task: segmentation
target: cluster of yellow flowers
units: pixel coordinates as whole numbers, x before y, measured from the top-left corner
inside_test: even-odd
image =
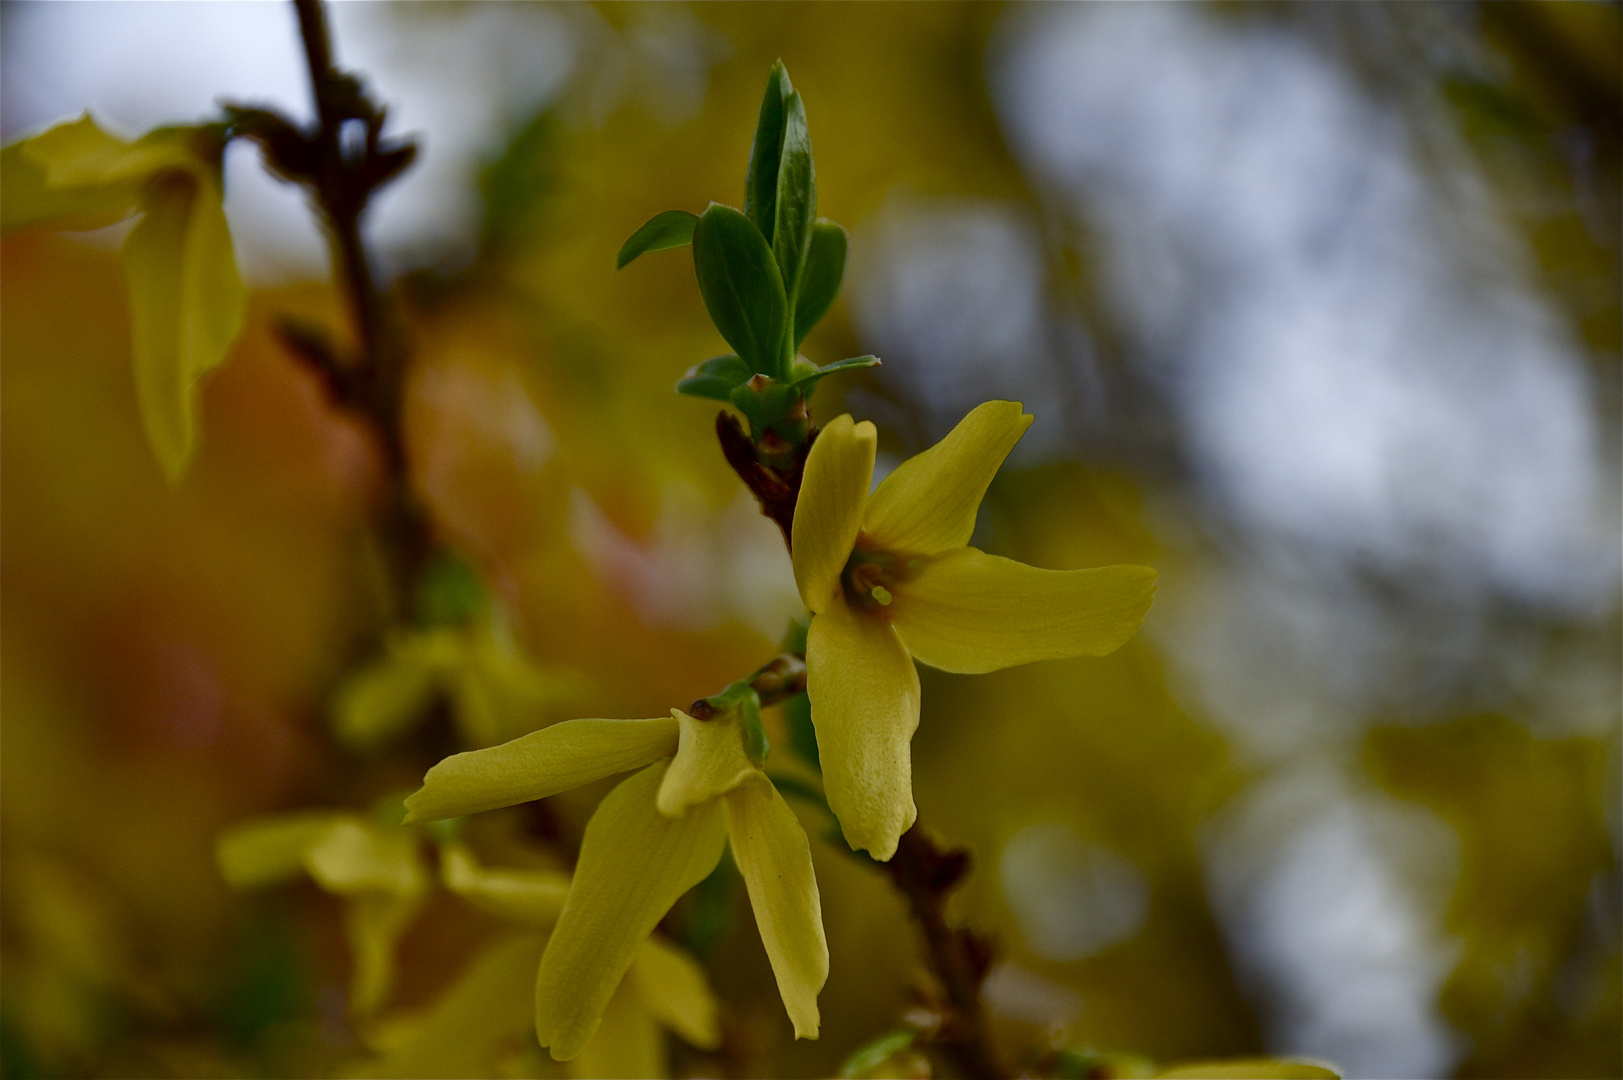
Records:
[[[887,861],[914,820],[909,743],[919,719],[920,693],[914,659],[950,672],[982,673],[1037,660],[1108,654],[1135,634],[1153,598],[1156,572],[1136,565],[1061,572],[1038,569],[967,547],[982,497],[1003,460],[1032,421],[1018,403],[993,401],[976,408],[939,444],[899,466],[870,494],[877,439],[875,425],[841,416],[822,429],[808,454],[792,527],[792,560],[799,592],[813,615],[806,648],[807,684],[828,801],[850,846]],[[587,1045],[643,943],[679,897],[712,872],[730,842],[796,1036],[814,1039],[820,1025],[816,998],[828,975],[828,954],[808,840],[797,819],[755,759],[741,709],[699,719],[680,710],[657,720],[578,719],[561,723],[498,746],[454,755],[429,770],[421,789],[407,799],[408,824],[457,817],[538,799],[605,777],[637,769],[602,801],[587,827],[573,883],[541,958],[535,993],[536,1035],[557,1060],[571,1060]]]

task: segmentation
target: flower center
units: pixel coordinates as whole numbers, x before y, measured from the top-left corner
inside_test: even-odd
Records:
[[[862,546],[860,538],[841,575],[842,587],[847,600],[861,609],[869,611],[882,611],[894,603],[896,586],[911,577],[909,560],[885,550]]]

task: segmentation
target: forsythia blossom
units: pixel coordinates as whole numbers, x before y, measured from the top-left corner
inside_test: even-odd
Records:
[[[602,801],[587,825],[571,890],[541,960],[535,991],[535,1033],[558,1061],[576,1057],[597,1029],[623,977],[652,931],[678,898],[713,872],[730,840],[785,1005],[798,1037],[815,1038],[820,1024],[816,998],[827,977],[828,955],[808,840],[793,813],[747,751],[747,733],[737,709],[699,720],[675,709],[669,718],[641,720],[580,719],[561,723],[501,745],[451,756],[428,771],[422,788],[406,800],[409,823],[459,816],[542,798],[611,775],[637,769]]]
[[[1136,633],[1153,598],[1156,573],[1148,567],[1125,565],[1070,571],[1042,570],[967,547],[981,499],[1001,463],[1032,421],[1018,402],[992,401],[977,407],[938,444],[897,467],[869,496],[877,437],[873,424],[841,416],[822,429],[808,456],[792,528],[792,565],[802,599],[813,614],[807,645],[807,682],[828,801],[850,845],[887,860],[917,816],[911,793],[910,740],[919,720],[920,694],[914,659],[952,673],[983,673],[1037,660],[1101,655],[1116,649]]]
[[[0,155],[0,231],[36,226],[70,229],[99,228],[138,212],[142,215],[125,240],[121,252],[129,294],[135,381],[143,427],[165,473],[172,482],[180,479],[197,447],[197,381],[223,361],[246,316],[247,292],[238,272],[223,206],[221,164],[224,142],[218,126],[156,128],[132,144],[105,132],[87,115],[6,147]]]
[[[245,822],[224,833],[217,846],[217,861],[225,879],[234,888],[252,888],[288,880],[306,873],[328,892],[345,897],[345,926],[354,960],[349,1011],[358,1018],[367,1017],[384,1002],[393,981],[395,943],[419,909],[431,883],[420,850],[420,838],[414,831],[397,828],[353,812],[312,811]]]
[[[516,926],[518,932],[502,933],[476,955],[452,983],[426,1008],[388,1017],[366,1034],[366,1041],[377,1056],[356,1068],[354,1075],[372,1077],[523,1075],[503,1068],[533,1030],[531,995],[544,945],[567,900],[571,883],[567,874],[541,869],[484,868],[463,844],[453,841],[440,846],[441,878],[450,892]],[[571,1064],[567,1074],[576,1078],[669,1075],[660,1028],[670,1029],[695,1046],[714,1050],[720,1043],[718,1008],[701,967],[683,951],[656,933],[642,944],[605,1011],[602,1024]]]

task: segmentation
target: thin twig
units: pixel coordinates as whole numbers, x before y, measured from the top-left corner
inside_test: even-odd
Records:
[[[894,857],[882,866],[898,890],[907,898],[913,915],[923,931],[932,966],[943,987],[951,1010],[933,1040],[950,1058],[962,1076],[992,1080],[1010,1075],[998,1063],[980,993],[994,952],[990,940],[966,928],[951,928],[944,913],[949,895],[970,871],[972,859],[964,848],[942,848],[916,823],[900,837]]]
[[[227,106],[237,134],[258,141],[272,170],[308,189],[332,243],[334,276],[346,302],[359,351],[353,358],[342,357],[314,329],[284,319],[277,329],[291,352],[319,375],[333,403],[364,421],[378,441],[387,474],[387,489],[377,524],[393,581],[397,611],[408,611],[416,578],[434,549],[432,526],[413,489],[401,420],[410,349],[397,312],[377,279],[376,268],[361,235],[361,224],[373,193],[404,171],[413,159],[416,147],[408,141],[385,140],[382,135],[387,110],[371,101],[357,76],[335,68],[325,11],[319,0],[294,0],[316,112],[316,124],[305,129],[269,107]]]

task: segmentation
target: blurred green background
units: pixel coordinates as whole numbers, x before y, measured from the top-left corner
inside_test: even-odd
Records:
[[[618,244],[655,211],[738,202],[761,84],[780,56],[807,103],[823,213],[851,230],[844,297],[803,350],[818,363],[872,351],[884,367],[826,384],[813,409],[877,421],[884,468],[930,444],[982,399],[1020,399],[1038,419],[987,497],[975,543],[1042,567],[1149,563],[1162,582],[1143,634],[1116,655],[960,678],[927,670],[914,759],[921,820],[977,858],[953,911],[1000,946],[985,995],[1011,1062],[1056,1046],[1180,1059],[1266,1052],[1323,1056],[1355,1076],[1623,1076],[1620,1029],[1619,214],[1623,40],[1617,3],[1439,5],[349,4],[333,11],[339,63],[361,70],[423,153],[366,224],[397,287],[417,348],[407,422],[415,480],[447,545],[479,569],[520,652],[555,677],[554,692],[491,719],[502,739],[569,716],[651,717],[716,690],[766,659],[798,605],[786,554],[716,450],[709,407],[671,392],[684,369],[719,350],[682,251],[612,269]],[[253,295],[248,332],[202,392],[203,452],[184,484],[168,489],[139,434],[115,234],[8,236],[0,266],[0,665],[0,1067],[6,1076],[317,1075],[352,1067],[340,903],[309,885],[233,895],[214,868],[214,838],[234,821],[300,807],[370,807],[459,745],[442,714],[378,757],[348,751],[329,734],[333,690],[374,648],[383,614],[366,527],[382,478],[376,452],[271,333],[289,312],[345,332],[309,212],[241,146],[227,158],[228,212]],[[289,6],[12,2],[1,7],[6,141],[86,109],[123,134],[208,114],[218,97],[309,109]],[[794,1044],[743,897],[723,880],[720,930],[696,934],[698,899],[673,914],[726,1004],[729,1042],[719,1058],[673,1046],[678,1075],[827,1075],[911,1008],[921,962],[905,910],[881,877],[827,843],[814,843],[832,961],[820,1041]],[[437,898],[405,934],[394,1007],[430,1002],[495,926]],[[469,837],[493,865],[514,846],[570,848],[602,787],[477,825]]]

